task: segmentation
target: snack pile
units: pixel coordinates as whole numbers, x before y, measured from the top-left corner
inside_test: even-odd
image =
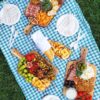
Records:
[[[12,54],[13,54],[19,58],[20,60],[18,64],[18,73],[25,78],[26,81],[30,83],[35,87],[39,89],[38,90],[42,91],[46,89],[46,88],[50,86],[51,82],[55,79],[56,79],[56,74],[58,73],[58,69],[56,68],[52,65],[40,55],[39,55],[37,52],[33,51],[24,56],[20,54],[17,50],[18,49],[12,49]]]
[[[62,59],[66,59],[70,57],[71,53],[71,50],[62,44],[58,42],[50,40],[49,41],[50,45],[51,44],[53,52],[54,52],[55,56],[56,56]]]
[[[58,42],[56,42],[52,40],[48,40],[47,37],[44,36],[40,30],[37,31],[31,35],[31,37],[35,43],[38,48],[39,49],[40,49],[42,53],[46,55],[50,61],[53,61],[55,56],[59,57],[61,59],[65,59],[69,58],[71,54],[71,50],[62,44]]]
[[[26,9],[25,14],[28,19],[29,19],[29,23],[25,28],[24,30],[25,34],[28,34],[31,30],[34,25],[38,25],[44,27],[48,25],[51,21],[53,19],[54,15],[56,15],[57,12],[63,3],[63,0],[30,0],[30,1]]]
[[[81,56],[79,60],[69,62],[67,65],[65,80],[64,85],[63,92],[65,96],[67,93],[67,97],[70,99],[81,100],[92,100],[95,83],[96,77],[96,67],[94,65],[90,64],[86,61],[87,49],[88,48],[82,48],[81,52]],[[68,91],[71,90],[71,88],[72,88],[77,91],[74,93],[77,93],[75,97],[73,93],[72,96],[70,95],[72,94],[68,94]],[[71,98],[69,97],[71,96]]]

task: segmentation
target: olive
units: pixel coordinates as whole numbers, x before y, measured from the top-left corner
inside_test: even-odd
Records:
[[[65,80],[64,86],[68,87],[66,88],[74,87],[75,85],[74,81],[69,80]]]

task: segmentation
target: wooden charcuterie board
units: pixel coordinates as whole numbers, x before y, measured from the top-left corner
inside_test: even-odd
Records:
[[[26,8],[25,13],[25,14],[29,21],[29,23],[25,28],[24,30],[25,34],[29,34],[33,26],[36,25],[43,27],[44,27],[48,26],[51,21],[55,15],[56,15],[58,10],[59,10],[62,5],[64,1],[62,0],[42,0],[44,1],[38,0],[30,0],[30,2]],[[51,9],[50,7],[51,5]]]
[[[38,53],[35,51],[34,50],[29,53],[26,55],[19,54],[21,53],[16,49],[12,49],[12,54],[20,59],[18,65],[18,73],[25,78],[26,81],[30,83],[39,90],[42,91],[48,88],[53,80],[55,79],[58,72],[58,69],[51,64],[44,58]]]
[[[77,96],[78,95],[75,100],[92,100],[94,89],[96,78],[96,67],[92,64],[91,64],[86,61],[87,49],[86,48],[82,48],[81,52],[81,56],[79,60],[76,60],[68,62],[66,72],[64,85],[63,90],[63,94],[66,95],[66,92],[69,87],[74,87],[75,88],[77,92]],[[92,77],[88,79],[84,79],[81,77],[76,75],[76,74],[77,66],[79,62],[83,62],[82,61],[85,63],[89,64],[88,65],[87,67],[91,67],[93,70],[94,76],[93,77],[91,76]],[[73,86],[67,86],[67,82],[66,84],[67,81],[73,81],[73,85],[72,83]],[[81,92],[81,97],[79,94],[78,96],[79,93],[80,92]],[[87,99],[87,97],[90,97],[90,99]],[[82,97],[82,93],[84,93],[84,94]],[[70,71],[72,71],[73,69],[73,72]],[[74,70],[75,68],[76,70]]]

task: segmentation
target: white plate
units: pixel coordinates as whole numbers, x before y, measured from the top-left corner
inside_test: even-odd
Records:
[[[5,4],[3,8],[1,9],[0,14],[0,23],[2,23],[6,25],[13,25],[17,23],[19,21],[21,14],[19,9],[16,5],[12,4]]]
[[[64,15],[63,15],[59,18],[57,22],[57,26],[55,27],[57,27],[57,31],[62,35],[68,37],[74,35],[79,29],[79,23],[75,16],[72,14],[66,14]]]
[[[58,97],[54,95],[49,95],[45,96],[42,100],[60,100],[59,97]]]

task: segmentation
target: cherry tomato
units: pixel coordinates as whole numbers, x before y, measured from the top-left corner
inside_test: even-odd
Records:
[[[83,92],[79,92],[78,94],[79,96],[83,96]]]
[[[78,96],[77,94],[76,100],[79,98],[81,98],[81,100],[92,100],[92,96],[86,92],[84,91],[78,91]]]
[[[30,62],[31,61],[35,58],[35,55],[32,53],[30,53],[25,56],[26,60]]]
[[[86,98],[86,100],[92,100],[92,96],[90,95],[89,94]]]
[[[31,58],[34,59],[35,57],[35,55],[33,54],[31,54]]]

